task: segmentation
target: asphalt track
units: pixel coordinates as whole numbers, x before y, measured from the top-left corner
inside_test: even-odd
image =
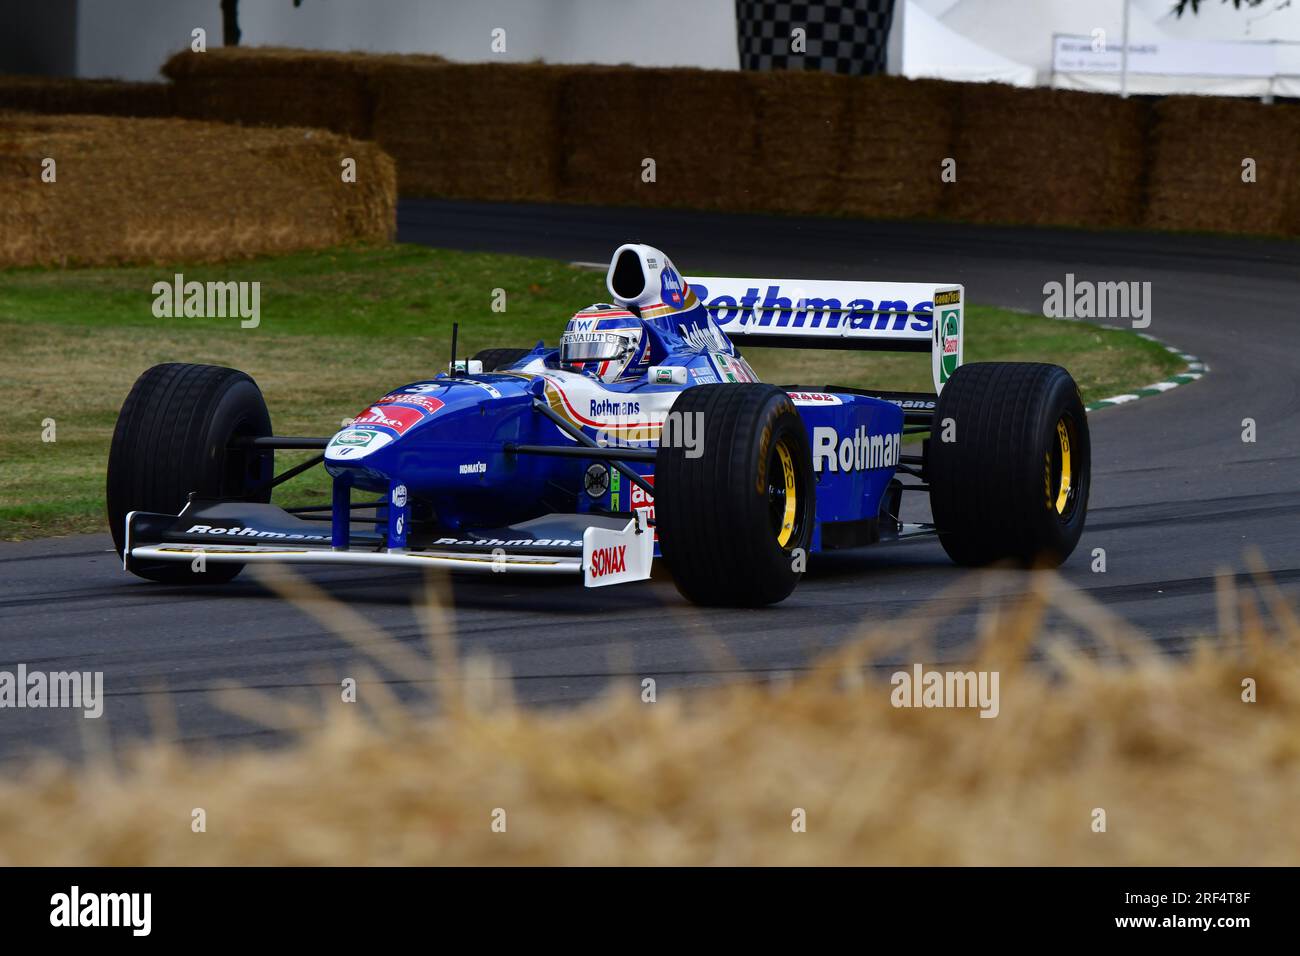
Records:
[[[1152,282],[1152,334],[1203,358],[1212,372],[1199,382],[1091,416],[1094,479],[1088,529],[1062,575],[1173,653],[1215,624],[1215,575],[1222,568],[1243,572],[1245,549],[1256,548],[1293,601],[1300,592],[1300,349],[1300,244],[1223,238],[733,216],[687,212],[407,201],[399,209],[399,239],[440,246],[600,262],[623,240],[660,245],[687,272],[807,278],[874,278],[963,282],[972,301],[1039,310],[1045,282],[1066,278]],[[356,649],[247,577],[213,590],[161,588],[124,575],[104,535],[0,545],[0,668],[104,671],[106,718],[95,722],[70,711],[0,710],[0,754],[12,757],[47,748],[74,754],[153,733],[203,746],[276,740],[277,734],[218,707],[210,692],[217,681],[338,701],[339,680],[360,674]],[[959,576],[934,540],[916,542],[830,556],[818,561],[790,600],[763,611],[699,610],[685,606],[668,581],[585,592],[580,586],[503,575],[454,581],[456,639],[463,653],[488,652],[507,666],[516,698],[539,705],[578,701],[605,689],[613,676],[655,677],[660,699],[696,685],[739,677],[770,678],[809,666],[818,651],[842,643],[862,625],[911,611]],[[424,638],[409,599],[420,587],[416,572],[318,568],[306,575],[399,641],[423,651]],[[900,657],[931,662],[961,656],[977,612],[943,602],[936,611],[937,648]],[[430,694],[436,682],[382,672],[399,697]],[[1025,574],[1003,572],[998,585],[1014,592],[1029,583]],[[1106,549],[1106,573],[1090,570],[1093,548]],[[1242,442],[1244,418],[1256,420],[1257,442]]]

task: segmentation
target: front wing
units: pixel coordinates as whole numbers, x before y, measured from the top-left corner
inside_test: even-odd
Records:
[[[273,504],[191,500],[178,516],[135,511],[127,515],[123,567],[158,562],[268,563],[314,565],[340,564],[430,568],[472,572],[511,572],[582,575],[585,586],[596,587],[649,578],[653,556],[653,537],[642,515],[584,515],[552,514],[507,527],[473,531],[434,531],[411,536],[405,548],[387,548],[383,525],[372,521],[352,521],[346,548],[333,547],[329,526],[298,517]]]

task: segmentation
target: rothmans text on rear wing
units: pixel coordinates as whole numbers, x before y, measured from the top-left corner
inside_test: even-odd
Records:
[[[936,393],[963,361],[964,287],[953,284],[721,277],[686,277],[688,282],[717,324],[737,343],[749,343],[755,346],[930,352]]]

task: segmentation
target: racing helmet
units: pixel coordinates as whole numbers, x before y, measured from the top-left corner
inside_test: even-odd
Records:
[[[606,382],[614,382],[642,375],[648,367],[648,350],[643,321],[626,310],[613,305],[599,304],[574,314],[561,337],[559,360],[562,368],[587,374]]]

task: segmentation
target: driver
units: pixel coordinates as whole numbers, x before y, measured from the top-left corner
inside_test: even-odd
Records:
[[[606,285],[616,304],[596,304],[572,316],[561,339],[559,360],[562,368],[587,374],[607,383],[626,381],[645,376],[651,366],[652,350],[659,361],[672,346],[664,344],[664,336],[688,350],[733,352],[732,347],[709,317],[704,306],[666,254],[647,244],[627,243],[616,249],[607,272]]]
[[[562,368],[589,375],[607,383],[631,380],[645,375],[649,367],[649,343],[643,320],[623,307],[603,303],[588,307],[573,316],[561,338],[559,360]]]

